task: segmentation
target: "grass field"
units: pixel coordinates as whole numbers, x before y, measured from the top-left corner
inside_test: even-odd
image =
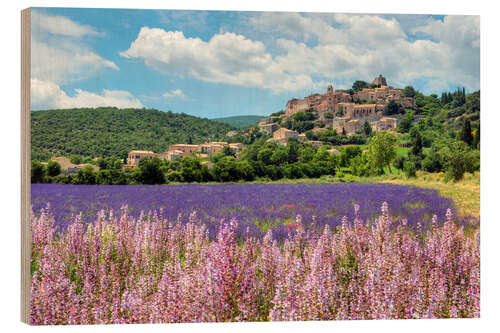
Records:
[[[467,173],[465,174],[464,179],[458,182],[445,182],[443,173],[436,174],[421,172],[417,172],[417,178],[411,179],[396,178],[390,179],[380,179],[379,182],[385,182],[404,185],[408,185],[438,190],[442,196],[453,199],[461,216],[472,216],[480,219],[480,173],[471,174]]]

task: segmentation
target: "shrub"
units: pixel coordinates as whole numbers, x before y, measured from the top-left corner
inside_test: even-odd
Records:
[[[403,163],[405,164],[404,165],[403,170],[406,178],[415,178],[416,176],[416,167],[414,162],[408,161]]]
[[[394,167],[400,170],[404,170],[403,169],[404,164],[407,160],[406,156],[402,155],[397,155],[393,163]]]
[[[183,178],[181,172],[173,170],[169,170],[166,175],[166,180],[169,182],[183,182]]]
[[[475,159],[475,155],[471,152],[467,144],[462,141],[456,141],[445,147],[440,151],[446,172],[446,179],[456,181],[460,180],[465,172],[473,170],[474,166]]]
[[[61,168],[60,164],[52,160],[48,162],[47,167],[47,175],[53,177],[59,175],[61,172]]]
[[[443,170],[443,167],[440,154],[435,150],[433,150],[428,153],[427,153],[425,158],[422,161],[422,168],[424,171],[431,172],[439,172]]]
[[[37,160],[33,160],[32,162],[31,160],[31,183],[42,183],[47,173],[46,167],[38,161]]]

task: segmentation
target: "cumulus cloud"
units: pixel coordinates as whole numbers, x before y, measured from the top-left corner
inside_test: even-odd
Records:
[[[167,99],[172,99],[177,98],[186,101],[190,99],[183,93],[181,89],[176,89],[174,90],[168,91],[162,94],[163,97]]]
[[[241,35],[228,32],[214,35],[207,43],[199,38],[186,38],[181,31],[166,31],[162,29],[142,27],[137,38],[126,51],[120,53],[122,57],[143,59],[145,64],[163,73],[180,77],[190,77],[209,82],[264,88],[276,92],[309,88],[313,83],[311,78],[307,75],[291,75],[277,63],[273,59],[262,42],[250,40]]]
[[[409,18],[411,22],[405,22],[406,16],[393,17],[373,15],[339,14],[329,14],[323,15],[291,13],[264,13],[250,19],[253,27],[262,31],[278,32],[289,39],[281,38],[277,39],[277,46],[286,51],[284,55],[277,58],[278,62],[298,73],[309,74],[323,74],[325,78],[346,83],[358,79],[370,79],[379,73],[385,74],[392,84],[400,86],[411,84],[418,79],[425,81],[425,92],[434,92],[434,88],[461,84],[472,90],[479,88],[479,16],[447,16],[442,20],[415,15]],[[410,36],[418,33],[423,34],[430,38]],[[406,32],[402,26],[412,27]]]
[[[328,81],[339,87],[348,87],[356,79],[370,80],[379,74],[385,75],[393,86],[413,84],[419,80],[424,82],[424,93],[434,92],[433,88],[461,84],[472,90],[479,88],[479,17],[449,16],[441,20],[419,16],[411,16],[411,22],[401,22],[405,17],[352,14],[327,14],[271,13],[266,12],[250,16],[249,23],[254,29],[273,36],[271,45],[230,32],[221,32],[204,41],[199,38],[187,38],[181,31],[168,31],[143,27],[129,49],[120,53],[122,57],[142,59],[145,64],[163,73],[183,78],[188,77],[210,82],[261,88],[270,90],[275,93],[290,92],[314,88]]]
[[[113,62],[103,58],[83,45],[71,41],[49,42],[44,42],[34,39],[32,42],[32,55],[31,76],[38,79],[51,81],[60,84],[79,81],[103,74],[105,70],[109,69],[114,70],[119,70],[118,66]]]
[[[99,75],[103,74],[106,69],[119,70],[118,66],[113,62],[103,58],[92,50],[81,38],[85,36],[101,36],[102,34],[98,32],[92,27],[80,24],[65,17],[47,15],[35,9],[32,14],[32,25],[33,23],[31,50],[31,77],[46,81],[51,81],[57,84],[64,84],[82,80]]]
[[[71,108],[94,107],[105,107],[110,106],[120,108],[139,108],[143,107],[141,101],[128,92],[120,90],[109,90],[103,89],[102,94],[98,94],[78,89],[74,90],[74,96],[68,96],[56,83],[31,78],[31,100],[32,109],[37,110],[53,108]]]

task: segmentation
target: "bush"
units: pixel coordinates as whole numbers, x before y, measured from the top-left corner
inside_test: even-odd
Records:
[[[427,154],[426,153],[426,157],[422,160],[422,168],[424,171],[431,172],[439,172],[443,170],[443,167],[440,154],[435,150],[433,150]]]
[[[59,175],[61,172],[61,168],[60,164],[52,160],[48,162],[47,169],[48,176],[54,177],[55,176]]]
[[[166,175],[166,178],[168,182],[183,182],[183,178],[181,173],[178,171],[173,170],[169,170]]]
[[[406,156],[402,155],[398,155],[395,159],[393,163],[394,167],[400,170],[403,170],[404,164],[407,160]]]
[[[440,152],[442,159],[444,163],[444,168],[446,172],[446,179],[456,181],[460,180],[465,172],[473,170],[474,168],[475,161],[477,157],[469,148],[467,144],[462,141],[456,141],[443,148]]]
[[[416,166],[414,162],[408,161],[406,162],[404,162],[403,170],[406,178],[415,178],[416,176]]]
[[[366,154],[362,154],[364,155],[354,157],[350,162],[350,169],[353,175],[361,177],[365,177],[370,175],[371,174],[371,170],[369,162],[366,156]]]
[[[302,168],[297,164],[299,163],[294,163],[292,164],[286,165],[283,169],[284,176],[289,179],[298,179],[304,177],[304,174]]]
[[[35,160],[34,159],[31,163],[31,183],[41,183],[43,182],[47,172],[45,165],[41,164],[39,161]]]
[[[76,178],[73,178],[77,185],[78,184],[91,185],[95,185],[96,183],[96,175],[91,166],[86,166],[85,168],[78,171]]]

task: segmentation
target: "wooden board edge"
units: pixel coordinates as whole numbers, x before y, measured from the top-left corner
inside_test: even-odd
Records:
[[[21,303],[21,321],[27,324],[30,324],[30,299],[31,275],[30,271],[31,251],[30,218],[30,162],[30,113],[31,105],[30,92],[31,70],[31,9],[28,8],[21,11]]]

